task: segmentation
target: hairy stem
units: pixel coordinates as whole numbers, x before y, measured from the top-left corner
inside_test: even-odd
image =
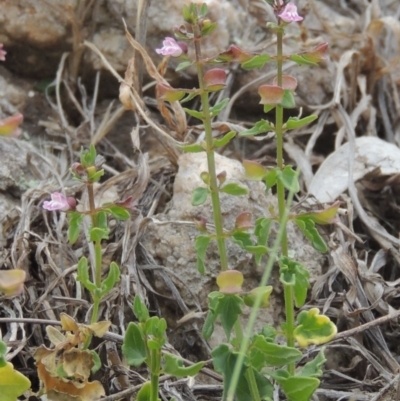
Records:
[[[249,385],[251,397],[252,397],[252,401],[261,401],[261,398],[258,389],[257,383],[255,378],[254,371],[252,367],[248,367],[246,370],[245,376],[247,381]]]
[[[292,347],[294,346],[294,330],[295,326],[294,317],[294,306],[293,287],[288,285],[284,285],[285,310],[286,316],[286,334],[287,346]],[[277,142],[277,166],[279,170],[283,170],[284,166],[283,149],[283,107],[279,104],[276,108],[276,119],[275,123]],[[277,31],[277,85],[282,87],[283,63],[283,30],[280,26]],[[277,189],[279,213],[280,222],[282,220],[287,206],[285,199],[285,189],[281,180],[277,180]],[[285,226],[281,244],[282,256],[288,256],[288,244],[286,228]],[[288,372],[293,375],[295,367],[294,362],[288,365]]]
[[[228,263],[226,247],[226,241],[223,230],[223,220],[221,210],[218,184],[215,161],[215,154],[213,146],[213,140],[208,93],[205,89],[203,75],[204,77],[204,70],[201,58],[201,51],[199,29],[197,25],[193,25],[195,51],[196,55],[196,62],[199,85],[201,92],[201,100],[204,116],[204,126],[206,138],[206,149],[208,169],[210,180],[209,189],[210,187],[214,221],[216,233],[216,237],[220,258],[221,266],[221,270],[228,270]]]
[[[161,352],[162,351],[156,350],[150,350],[150,372],[151,388],[150,401],[157,401],[158,399],[158,393],[160,368]]]
[[[94,241],[94,267],[92,267],[93,281],[99,291],[101,287],[101,278],[102,254],[101,241]],[[87,182],[87,186],[89,205],[90,214],[93,228],[98,226],[98,217],[96,213],[96,209],[95,205],[93,183],[91,182]],[[99,296],[96,292],[92,292],[93,306],[91,318],[91,324],[96,323],[98,319],[99,308],[101,300]],[[89,347],[92,337],[93,336],[88,336],[85,341],[84,348],[86,349]]]

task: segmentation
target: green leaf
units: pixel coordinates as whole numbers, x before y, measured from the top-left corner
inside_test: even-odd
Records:
[[[271,219],[267,218],[260,218],[256,220],[256,221],[254,233],[257,238],[257,245],[266,247],[266,253],[268,252],[268,248],[267,248],[270,230],[271,224]],[[261,263],[261,259],[263,254],[256,254],[255,259],[255,260],[258,265]]]
[[[261,299],[260,308],[266,308],[270,305],[269,299],[272,292],[272,286],[260,286],[262,287],[257,287],[253,289],[247,294],[245,294],[243,298],[244,302],[247,306],[253,307],[260,296]]]
[[[236,136],[236,132],[234,131],[229,131],[229,132],[219,139],[215,139],[213,140],[213,144],[214,148],[217,148],[225,146]]]
[[[219,114],[226,106],[229,102],[229,100],[231,99],[227,98],[223,100],[210,108],[210,117],[212,118]]]
[[[197,269],[201,275],[205,273],[205,263],[206,251],[209,244],[211,240],[211,237],[207,235],[200,235],[196,237],[195,246],[195,248],[197,256]]]
[[[164,373],[169,374],[175,377],[180,378],[191,376],[195,376],[201,370],[205,363],[203,362],[199,362],[195,364],[188,367],[184,367],[182,359],[178,357],[168,353],[163,354],[165,362],[164,369]]]
[[[152,387],[151,382],[147,381],[149,382],[145,382],[139,391],[137,395],[135,400],[138,401],[151,401],[152,399],[151,395],[152,389]]]
[[[102,281],[101,288],[101,298],[102,298],[112,290],[117,282],[120,280],[120,270],[118,266],[115,262],[111,262],[109,272],[106,278]]]
[[[180,100],[181,105],[182,104],[191,100],[197,96],[199,95],[199,90],[193,90],[192,92],[188,92],[187,95],[187,96]]]
[[[160,318],[156,316],[153,316],[146,321],[145,326],[145,331],[147,335],[155,336],[154,337],[155,339],[160,340],[161,346],[164,345],[165,341],[165,337],[167,326],[166,320],[164,318]]]
[[[217,318],[217,316],[213,311],[209,310],[203,326],[202,333],[203,336],[205,340],[208,340],[211,336],[213,334],[214,328],[214,324]]]
[[[156,86],[156,98],[160,101],[167,102],[171,103],[179,101],[185,97],[186,93],[185,89],[180,89],[172,88],[170,85],[159,82],[158,82]]]
[[[245,232],[239,230],[234,232],[231,237],[233,241],[234,242],[239,245],[242,249],[247,249],[247,247],[252,246],[253,246],[253,243],[251,239],[251,235],[249,233]]]
[[[315,391],[319,386],[320,382],[317,378],[311,377],[301,377],[293,376],[286,379],[277,380],[282,390],[288,398],[288,401],[309,401]]]
[[[176,72],[181,71],[189,67],[193,64],[191,61],[184,61],[180,63],[179,63],[175,70]]]
[[[104,229],[97,227],[91,227],[90,226],[89,231],[90,240],[94,242],[101,242],[101,240],[106,239],[108,239],[109,230],[108,229]]]
[[[217,28],[217,23],[213,22],[215,23],[210,23],[210,24],[206,26],[201,29],[201,35],[204,36],[208,35]]]
[[[200,7],[200,11],[199,9],[198,14],[200,18],[204,18],[208,13],[208,8],[206,3],[203,3]]]
[[[86,257],[81,257],[78,263],[77,270],[78,274],[76,280],[82,284],[88,291],[92,292],[96,290],[97,288],[95,284],[89,279],[89,273],[88,262]]]
[[[254,375],[258,392],[262,400],[269,400],[273,398],[273,388],[269,380],[251,367],[245,365],[242,366],[235,393],[235,401],[254,401],[252,397],[250,387],[246,378],[248,369],[251,369]],[[239,354],[232,350],[225,344],[220,344],[211,352],[215,370],[223,375],[224,391],[225,395],[230,386],[236,362]]]
[[[287,284],[290,282],[292,283],[288,285],[293,285],[294,291],[295,305],[299,308],[304,305],[307,296],[307,292],[309,285],[308,276],[309,278],[309,272],[301,263],[284,256],[280,258],[279,262],[281,278],[281,282]]]
[[[265,114],[266,113],[267,113],[274,109],[277,106],[274,104],[264,104],[263,110]]]
[[[289,130],[297,129],[302,127],[310,123],[318,118],[318,116],[316,115],[311,115],[304,118],[300,119],[297,117],[290,117],[286,123],[286,129]]]
[[[118,220],[126,220],[130,217],[130,213],[129,212],[126,208],[116,205],[109,205],[105,211],[109,213],[115,218]]]
[[[68,238],[71,245],[75,243],[78,238],[80,230],[80,227],[82,223],[84,215],[78,212],[72,212],[68,214],[69,218]]]
[[[241,137],[252,136],[268,132],[274,131],[274,129],[268,121],[264,120],[260,120],[250,129],[245,130],[239,133],[240,138]]]
[[[150,338],[148,339],[147,340],[147,346],[149,350],[160,352],[162,348],[164,343],[156,339]]]
[[[282,183],[286,189],[290,191],[295,193],[299,192],[300,189],[298,179],[298,173],[290,166],[285,166],[283,170],[278,170],[277,173],[277,177]]]
[[[261,335],[269,342],[273,342],[277,336],[277,331],[273,326],[269,325],[265,325],[262,330]]]
[[[314,248],[320,252],[323,253],[327,252],[328,249],[326,244],[316,228],[314,222],[311,218],[307,217],[297,217],[293,219],[297,225],[306,237],[306,238],[310,240]]]
[[[7,362],[5,358],[7,351],[7,346],[4,342],[0,340],[0,368],[5,367],[7,363]]]
[[[276,167],[275,169],[273,169],[269,170],[263,179],[268,189],[271,188],[276,185],[278,175],[278,171]]]
[[[233,326],[241,314],[242,306],[244,302],[239,296],[230,294],[226,294],[216,293],[220,295],[211,297],[209,293],[210,301],[210,309],[218,316],[219,316],[226,335],[229,340]]]
[[[303,213],[297,214],[296,218],[308,218],[312,220],[317,224],[321,224],[322,225],[327,224],[331,224],[333,223],[339,207],[340,205],[340,201],[338,201],[333,204],[325,209],[312,212]]]
[[[146,351],[146,346],[143,333],[138,324],[130,322],[126,331],[122,347],[122,352],[127,362],[131,366],[139,366],[146,361],[147,356]]]
[[[247,70],[255,68],[262,68],[266,63],[270,61],[271,57],[269,55],[265,54],[261,54],[255,56],[249,60],[241,64],[242,68]]]
[[[324,355],[324,349],[321,349],[320,351],[315,358],[311,361],[305,364],[297,374],[297,376],[308,377],[321,377],[323,374],[322,367],[325,363],[327,361]]]
[[[329,317],[319,314],[319,310],[316,308],[312,308],[311,310],[300,312],[297,318],[297,326],[295,329],[294,334],[295,338],[301,347],[305,347],[312,343],[317,345],[325,343],[333,339],[337,332],[337,329],[333,322],[330,321]]]
[[[98,371],[99,371],[102,366],[102,363],[100,358],[97,352],[93,350],[91,350],[89,351],[92,356],[93,363],[94,363],[91,369],[91,373],[94,374]]]
[[[254,255],[255,255],[256,261],[264,255],[267,254],[269,250],[268,249],[267,247],[260,245],[253,245],[249,246],[246,246],[245,250]]]
[[[186,152],[191,153],[197,153],[205,151],[204,146],[201,144],[197,144],[197,143],[195,144],[183,145],[179,146],[180,149]]]
[[[251,364],[256,370],[261,370],[264,366],[280,367],[301,360],[302,354],[298,349],[277,344],[267,341],[263,335],[255,335],[253,338],[252,344],[250,348],[249,357]]]
[[[291,90],[285,88],[282,100],[280,104],[285,108],[294,108],[296,105],[293,93]]]
[[[97,182],[101,179],[100,178],[104,175],[104,171],[102,168],[101,170],[93,172],[88,175],[88,181],[89,179],[92,183]]]
[[[95,165],[95,163],[97,155],[94,145],[90,145],[90,149],[86,151],[82,147],[80,155],[81,164],[86,168]]]
[[[182,11],[183,17],[186,22],[191,23],[195,22],[195,19],[193,7],[192,8],[193,3],[191,3],[189,7],[187,5],[183,5],[183,7]]]
[[[104,211],[99,211],[97,214],[97,224],[100,229],[105,230],[109,230],[108,228],[107,213]]]
[[[249,193],[248,192],[247,188],[245,188],[236,183],[228,183],[219,189],[219,191],[225,193],[235,196],[247,195]]]
[[[293,61],[299,65],[305,65],[318,66],[318,63],[314,62],[316,61],[309,60],[303,56],[294,54],[289,57],[289,59]]]
[[[202,204],[206,201],[208,196],[210,192],[209,188],[201,187],[197,187],[197,188],[193,190],[191,202],[192,206],[198,206]]]
[[[136,317],[139,321],[140,323],[144,323],[150,318],[148,309],[145,304],[141,299],[139,295],[135,295],[133,306],[133,311]]]
[[[0,385],[1,401],[16,401],[19,396],[20,396],[31,387],[31,383],[29,379],[22,374],[15,370],[11,363],[7,362],[4,366],[0,367]]]
[[[196,118],[200,120],[204,120],[204,113],[202,112],[200,112],[186,108],[183,108],[184,111],[191,116]]]

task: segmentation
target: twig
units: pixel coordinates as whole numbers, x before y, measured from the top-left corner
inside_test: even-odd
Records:
[[[352,329],[341,332],[336,335],[332,341],[339,339],[353,336],[371,328],[385,323],[396,318],[400,317],[400,310],[394,313],[381,317],[372,321],[359,326]]]

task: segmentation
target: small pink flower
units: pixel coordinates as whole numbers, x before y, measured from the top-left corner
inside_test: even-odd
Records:
[[[5,61],[5,56],[7,53],[7,52],[3,50],[3,45],[4,44],[0,43],[0,61]]]
[[[167,36],[163,42],[163,47],[160,49],[156,49],[157,54],[160,54],[166,56],[178,57],[182,55],[183,54],[183,50],[181,46],[177,43],[175,39]]]
[[[282,19],[284,22],[288,23],[302,21],[303,19],[302,17],[298,15],[296,5],[293,3],[289,2],[285,7],[282,12],[278,14],[278,17]]]
[[[75,199],[71,197],[67,198],[61,193],[57,192],[51,194],[51,201],[44,201],[43,203],[43,207],[45,210],[52,211],[64,211],[64,212],[75,208],[76,204],[76,203]]]

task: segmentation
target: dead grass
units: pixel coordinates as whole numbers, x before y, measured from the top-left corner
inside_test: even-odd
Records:
[[[8,356],[20,370],[31,378],[37,391],[32,354],[36,346],[47,343],[44,330],[46,324],[58,324],[60,313],[65,312],[82,322],[86,321],[91,307],[88,295],[74,277],[79,256],[93,253],[83,237],[72,248],[66,240],[66,218],[64,214],[43,212],[41,202],[60,188],[86,202],[82,186],[72,180],[67,168],[78,158],[80,146],[94,143],[105,157],[106,180],[97,188],[97,196],[105,200],[133,196],[138,205],[137,213],[125,224],[114,224],[104,251],[104,265],[115,259],[122,268],[121,282],[101,305],[100,318],[112,321],[112,331],[97,346],[104,363],[100,378],[110,395],[102,401],[126,399],[139,389],[146,373],[128,371],[117,354],[125,328],[133,316],[130,310],[135,293],[146,300],[154,313],[161,313],[161,304],[168,304],[174,320],[191,313],[170,277],[180,274],[171,270],[171,266],[160,266],[140,244],[141,236],[154,215],[163,212],[172,195],[171,186],[180,152],[175,145],[201,137],[201,127],[188,123],[179,102],[159,113],[154,108],[154,100],[142,96],[134,85],[135,63],[131,59],[124,78],[120,76],[90,42],[86,41],[84,46],[98,54],[120,85],[120,98],[125,110],[116,102],[104,107],[97,102],[98,80],[90,98],[82,84],[72,87],[67,79],[66,55],[61,60],[54,84],[56,95],[48,98],[57,114],[57,121],[45,120],[41,122],[52,134],[34,156],[40,159],[42,175],[37,186],[23,192],[19,209],[6,217],[3,226],[6,245],[2,251],[2,266],[24,269],[28,276],[23,296],[12,299],[1,298],[0,326],[3,338],[12,349]],[[379,164],[357,181],[353,180],[354,162],[350,156],[346,161],[349,174],[347,192],[343,193],[340,220],[328,233],[330,250],[325,271],[315,284],[306,308],[319,307],[336,322],[339,332],[335,339],[325,346],[328,360],[321,386],[313,400],[357,400],[380,401],[399,400],[399,289],[400,277],[399,171],[383,176]],[[399,94],[400,8],[396,1],[378,1],[325,2],[325,7],[342,16],[351,15],[353,22],[350,32],[335,20],[327,19],[315,0],[307,2],[322,30],[316,31],[305,28],[303,46],[323,39],[330,43],[331,57],[322,70],[331,77],[331,89],[325,93],[326,102],[317,105],[307,102],[307,89],[301,95],[304,111],[320,114],[317,124],[295,133],[285,143],[286,156],[304,171],[303,192],[305,196],[320,165],[345,142],[349,143],[350,155],[355,153],[356,139],[361,136],[379,137],[399,147],[400,98]],[[235,75],[227,89],[230,103],[213,127],[220,134],[231,129],[240,130],[252,122],[235,117],[257,84],[273,76],[273,72],[266,72],[236,91]],[[173,382],[168,376],[161,379],[161,390],[165,397],[173,396],[183,400],[220,399],[220,378],[210,363],[203,373],[213,378],[214,384],[190,384],[184,380]],[[234,148],[225,149],[225,154],[235,157],[260,158],[273,155],[273,140],[264,137],[262,143],[237,140]],[[185,355],[188,359],[207,358],[209,350],[199,334],[203,312],[199,306],[194,318],[181,323],[196,334],[194,352]],[[125,139],[126,151],[121,152],[109,134],[127,112],[133,116],[129,142]],[[128,41],[142,57],[152,83],[143,89],[144,94],[153,83],[166,81],[141,46],[127,33]],[[152,283],[154,270],[159,273],[169,289],[169,296],[157,293]],[[249,1],[249,10],[260,15],[261,1]],[[322,84],[324,76],[314,69],[314,80]],[[71,119],[71,108],[79,115],[79,125]],[[319,346],[308,350],[305,358],[318,352]],[[169,336],[179,335],[177,328]]]

